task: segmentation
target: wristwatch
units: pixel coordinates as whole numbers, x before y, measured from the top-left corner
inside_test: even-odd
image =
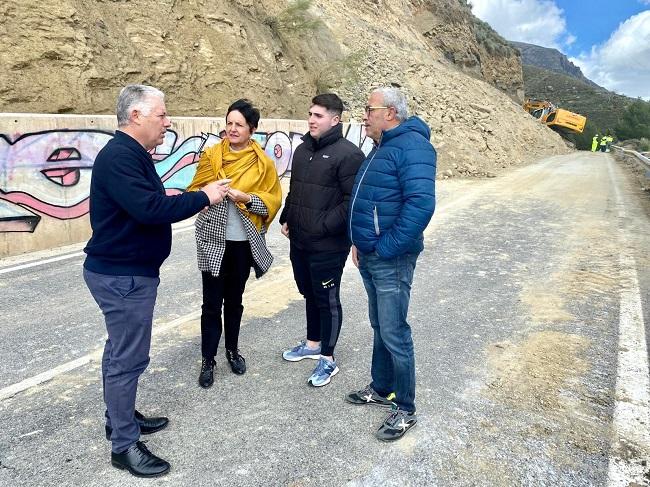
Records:
[[[252,206],[253,202],[252,195],[251,198],[249,202],[245,203],[245,207],[250,210]]]

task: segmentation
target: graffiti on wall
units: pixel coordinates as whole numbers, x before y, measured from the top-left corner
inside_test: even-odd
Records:
[[[74,219],[87,214],[89,210],[89,193],[92,168],[97,153],[113,136],[113,132],[90,129],[61,129],[14,135],[0,134],[0,232],[34,232],[43,215],[62,220]],[[193,178],[200,151],[219,142],[219,135],[204,133],[180,140],[176,132],[169,130],[162,145],[156,148],[152,154],[156,169],[163,182],[168,194],[177,194],[185,190]],[[293,155],[296,148],[302,141],[300,132],[255,132],[254,137],[275,163],[278,173],[281,177],[290,174]],[[367,153],[371,147],[371,141],[367,139],[361,125],[349,125],[345,136]]]

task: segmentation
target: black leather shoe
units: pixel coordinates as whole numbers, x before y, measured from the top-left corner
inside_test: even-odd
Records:
[[[245,359],[239,354],[239,350],[226,350],[226,357],[231,367],[233,373],[240,375],[244,374],[246,372],[246,368]]]
[[[205,356],[202,360],[202,364],[198,382],[201,388],[208,388],[213,385],[214,379],[214,369],[216,362],[212,359],[206,359]]]
[[[132,445],[124,453],[111,453],[111,462],[114,467],[127,470],[133,475],[139,477],[156,477],[166,474],[170,469],[170,464],[166,461],[156,456],[149,451],[143,442],[139,441]]]
[[[135,413],[135,417],[140,427],[140,432],[145,435],[154,433],[163,429],[168,425],[169,421],[167,417],[146,417],[136,410]],[[105,426],[106,440],[111,440],[112,428],[108,426]]]

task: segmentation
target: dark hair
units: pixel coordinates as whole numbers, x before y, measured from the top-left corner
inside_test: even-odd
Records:
[[[259,109],[255,108],[249,100],[245,99],[239,99],[230,105],[227,111],[226,118],[230,112],[234,111],[238,111],[242,114],[246,121],[252,133],[257,129],[260,118],[260,113]]]
[[[326,108],[329,112],[334,114],[340,117],[344,109],[343,103],[339,96],[333,93],[326,93],[315,96],[311,101],[313,105],[317,105]]]

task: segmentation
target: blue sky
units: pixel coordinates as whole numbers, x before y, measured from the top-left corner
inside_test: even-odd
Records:
[[[563,10],[566,21],[568,31],[576,37],[575,43],[565,47],[567,55],[576,56],[582,52],[589,51],[593,45],[605,43],[621,23],[634,15],[650,8],[650,2],[643,3],[634,0],[612,1],[599,0],[587,1],[564,0],[554,2],[558,7]],[[606,14],[595,14],[597,12]]]
[[[596,0],[592,1],[578,0],[470,0],[475,15],[488,23],[506,39],[525,42],[555,48],[566,54],[574,63],[580,66],[586,76],[602,86],[625,95],[650,99],[650,0]]]

